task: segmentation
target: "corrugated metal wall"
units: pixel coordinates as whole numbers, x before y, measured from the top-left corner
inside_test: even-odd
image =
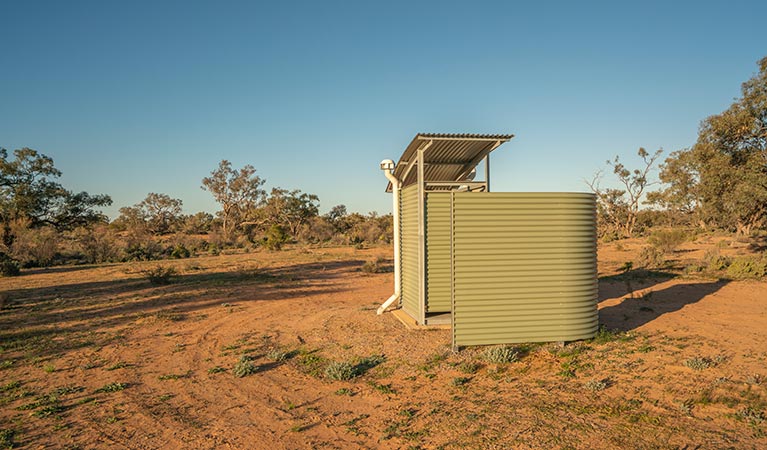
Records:
[[[400,234],[401,242],[401,279],[402,295],[401,304],[403,309],[412,317],[416,318],[420,317],[420,310],[418,270],[418,249],[419,245],[418,228],[418,187],[414,185],[401,190],[400,210],[401,226]]]
[[[453,224],[452,235],[453,257],[453,346],[526,342],[567,341],[593,337],[598,327],[595,210],[595,198],[592,194],[569,193],[453,193]]]
[[[449,192],[431,192],[426,194],[426,278],[427,282],[426,307],[427,313],[444,312],[451,312],[451,268],[450,264],[451,226],[451,196]]]

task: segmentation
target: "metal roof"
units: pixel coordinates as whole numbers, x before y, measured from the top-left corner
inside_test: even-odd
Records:
[[[402,181],[402,188],[417,182],[417,169],[414,164],[416,155],[419,149],[424,149],[424,179],[428,182],[445,182],[462,181],[482,160],[486,156],[500,145],[514,137],[514,134],[447,134],[419,133],[408,146],[397,163],[393,174]],[[406,178],[402,179],[411,164],[413,165]],[[391,193],[392,187],[390,182],[385,190]]]

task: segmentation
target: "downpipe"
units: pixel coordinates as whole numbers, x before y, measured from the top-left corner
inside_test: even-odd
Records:
[[[383,160],[380,165],[386,177],[392,184],[393,208],[393,229],[394,251],[394,292],[377,310],[377,314],[380,315],[390,306],[400,298],[401,294],[401,276],[400,253],[400,219],[399,215],[400,191],[401,185],[400,180],[395,177],[393,173],[394,169],[394,162],[391,160]]]

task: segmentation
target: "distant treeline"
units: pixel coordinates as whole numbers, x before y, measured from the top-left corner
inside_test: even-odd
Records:
[[[182,213],[182,201],[160,193],[150,193],[138,204],[120,208],[118,217],[111,222],[98,209],[113,204],[110,196],[71,192],[56,181],[61,174],[50,157],[28,148],[14,150],[12,158],[4,148],[0,150],[0,274],[17,275],[20,268],[62,264],[93,263],[187,257],[203,254],[214,254],[231,249],[250,250],[259,247],[276,250],[289,243],[311,244],[358,245],[389,243],[392,233],[391,215],[349,213],[344,205],[335,206],[327,214],[319,215],[319,197],[299,191],[274,188],[269,193],[260,188],[264,183],[250,164],[236,170],[224,159],[209,177],[202,178],[202,188],[210,192],[222,208],[214,215],[203,211],[189,216]]]

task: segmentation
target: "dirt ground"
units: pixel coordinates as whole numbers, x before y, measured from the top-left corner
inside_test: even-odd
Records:
[[[43,448],[219,449],[380,448],[767,448],[767,282],[718,280],[680,275],[681,271],[616,276],[622,264],[635,258],[643,242],[621,241],[600,247],[600,320],[606,330],[589,342],[520,346],[519,360],[508,364],[487,362],[478,347],[451,353],[449,330],[407,330],[390,312],[377,317],[374,309],[392,293],[392,274],[361,272],[363,262],[390,257],[391,248],[296,249],[165,261],[27,270],[21,277],[0,279],[0,447]],[[699,257],[716,242],[687,243],[671,261],[678,268]],[[344,360],[355,366],[357,376],[347,381],[331,381],[326,368]],[[174,267],[177,273],[167,285],[150,285],[145,272],[158,266]],[[746,248],[727,249],[730,253],[745,253]]]

